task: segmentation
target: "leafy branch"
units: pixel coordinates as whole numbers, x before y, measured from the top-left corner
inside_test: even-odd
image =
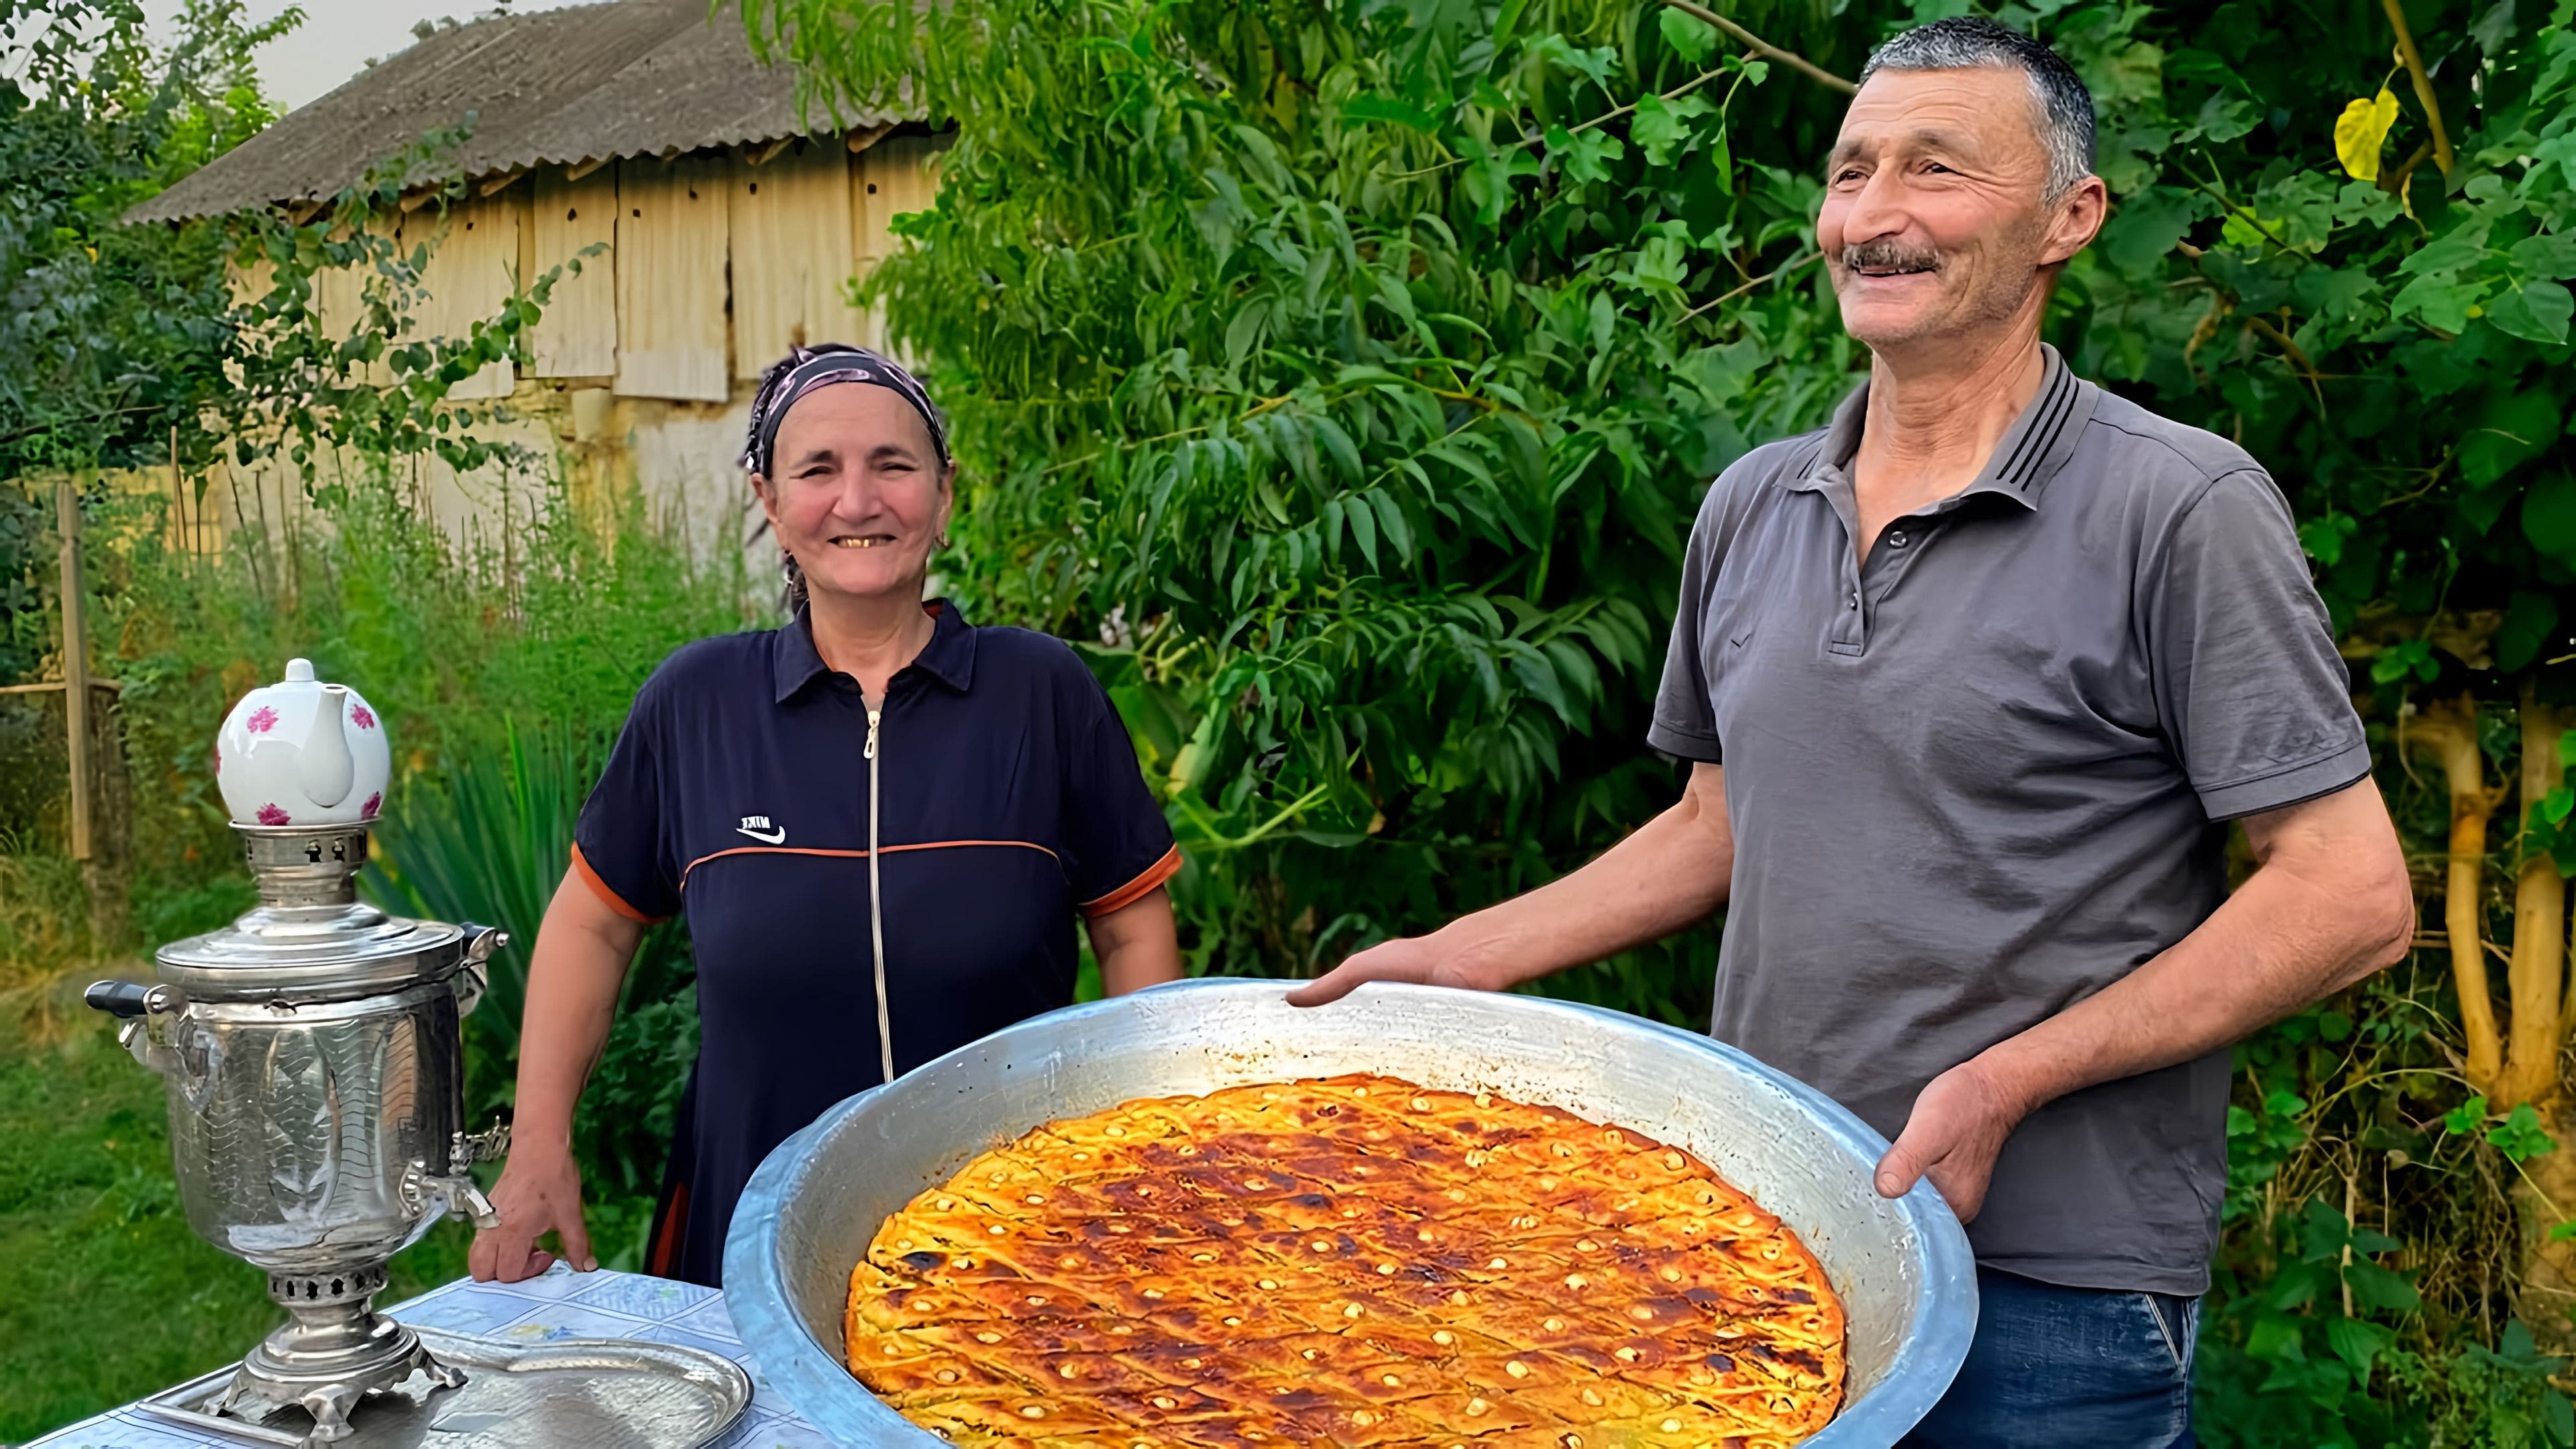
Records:
[[[1758,56],[1783,64],[1834,90],[1847,94],[1856,94],[1858,87],[1854,82],[1826,70],[1802,56],[1769,43],[1731,19],[1690,0],[1660,0],[1664,5],[1723,31]]]

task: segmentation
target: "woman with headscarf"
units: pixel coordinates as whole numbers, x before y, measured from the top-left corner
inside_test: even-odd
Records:
[[[1166,883],[1181,861],[1108,696],[1068,645],[1040,633],[970,624],[952,602],[923,598],[928,559],[945,544],[956,473],[940,415],[909,372],[862,348],[797,348],[765,373],[754,401],[744,464],[784,556],[792,616],[780,629],[702,640],[675,651],[645,683],[577,826],[571,862],[535,940],[526,995],[512,1154],[493,1195],[501,1225],[478,1234],[469,1259],[474,1278],[515,1282],[555,1261],[536,1241],[552,1229],[575,1268],[593,1267],[570,1142],[575,1103],[608,1035],[623,974],[648,923],[684,914],[697,969],[702,1051],[684,1094],[646,1271],[716,1286],[734,1202],[765,1154],[836,1102],[1012,1023],[1073,1001],[1078,913],[1112,995],[1181,975]]]

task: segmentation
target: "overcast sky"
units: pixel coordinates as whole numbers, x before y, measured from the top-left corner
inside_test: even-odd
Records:
[[[453,17],[463,22],[493,9],[492,0],[304,0],[305,22],[293,32],[259,51],[258,64],[266,91],[281,110],[291,110],[325,94],[361,70],[368,59],[383,57],[413,45],[412,26],[420,20]],[[167,42],[173,35],[182,0],[145,0],[144,8],[153,22],[155,38]],[[269,20],[286,8],[290,0],[249,0],[245,11],[253,22]],[[559,8],[579,0],[511,0],[510,11],[522,13]]]

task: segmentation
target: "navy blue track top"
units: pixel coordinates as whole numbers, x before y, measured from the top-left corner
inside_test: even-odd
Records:
[[[724,1240],[739,1193],[766,1154],[833,1104],[882,1080],[869,918],[867,708],[855,681],[824,666],[803,612],[781,629],[700,640],[673,653],[644,685],[574,834],[573,869],[619,913],[647,922],[685,913],[696,964],[702,1047],[684,1099],[646,1264],[652,1273],[718,1286]],[[943,600],[931,643],[890,681],[878,722],[882,920],[895,1070],[903,1072],[1019,1020],[1072,1003],[1078,964],[1073,917],[1117,910],[1165,882],[1181,864],[1170,828],[1142,778],[1130,739],[1101,685],[1064,642],[1028,630],[972,627]]]

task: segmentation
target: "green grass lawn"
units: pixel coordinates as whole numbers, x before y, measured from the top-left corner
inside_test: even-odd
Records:
[[[49,1041],[34,1041],[16,1021],[0,1021],[0,1444],[14,1444],[118,1404],[161,1390],[235,1359],[283,1318],[265,1293],[263,1274],[200,1240],[188,1227],[176,1197],[159,1079],[116,1047],[107,1021],[66,1016]],[[397,1301],[463,1274],[471,1228],[451,1219],[391,1264],[391,1286],[378,1302]]]

